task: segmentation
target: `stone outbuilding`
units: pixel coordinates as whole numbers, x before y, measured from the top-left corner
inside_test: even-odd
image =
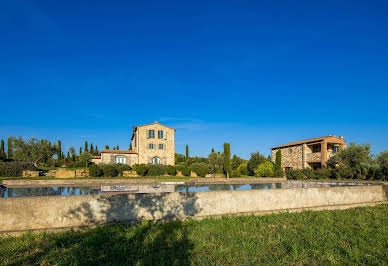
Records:
[[[321,137],[303,140],[289,143],[278,146],[272,148],[272,159],[274,163],[276,159],[276,152],[281,149],[282,165],[283,170],[292,169],[301,169],[310,168],[315,169],[319,168],[326,167],[326,163],[328,159],[334,155],[338,150],[346,148],[346,143],[343,138],[343,136],[338,137],[331,135]]]
[[[132,150],[116,150],[106,149],[101,151],[101,155],[93,157],[92,162],[97,164],[102,163],[106,164],[115,163],[119,163],[131,165],[140,164],[152,164],[175,165],[175,129],[161,124],[156,121],[154,123],[133,127],[132,137],[131,138],[133,146]]]

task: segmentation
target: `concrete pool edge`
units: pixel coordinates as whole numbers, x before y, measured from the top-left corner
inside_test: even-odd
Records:
[[[342,187],[305,188],[270,190],[218,191],[204,192],[141,194],[101,195],[42,197],[24,198],[8,198],[0,200],[0,232],[14,232],[32,230],[44,230],[48,229],[84,227],[119,222],[137,222],[143,220],[160,220],[198,218],[213,216],[257,214],[257,215],[275,212],[332,209],[341,209],[387,202],[388,198],[388,185],[372,185],[368,186]]]

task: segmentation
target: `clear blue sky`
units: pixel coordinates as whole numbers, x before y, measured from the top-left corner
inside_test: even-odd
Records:
[[[77,149],[86,140],[97,144],[100,149],[106,144],[128,148],[131,126],[157,121],[176,128],[176,152],[184,153],[185,144],[189,144],[191,155],[206,156],[213,147],[220,151],[224,142],[230,142],[232,151],[245,159],[256,150],[269,155],[270,147],[297,140],[331,134],[344,136],[345,140],[360,143],[371,143],[375,153],[388,149],[388,1],[144,1],[24,1],[6,0],[0,2],[0,78],[1,102],[0,137],[16,136],[46,138],[55,141],[60,138],[66,149],[72,145]]]

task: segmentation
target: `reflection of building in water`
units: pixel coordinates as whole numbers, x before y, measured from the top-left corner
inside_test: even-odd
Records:
[[[127,186],[123,185],[113,186],[101,186],[101,193],[104,194],[120,194],[141,193],[151,193],[170,192],[174,192],[175,190],[175,185],[171,184],[169,185],[156,185],[158,186],[152,185],[133,185]]]

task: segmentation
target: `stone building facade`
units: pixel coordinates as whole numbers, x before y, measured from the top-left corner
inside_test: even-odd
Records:
[[[282,165],[283,170],[290,169],[299,169],[312,168],[314,169],[319,168],[326,167],[326,163],[329,158],[334,155],[337,151],[346,147],[346,142],[344,141],[342,136],[338,137],[331,135],[327,136],[304,140],[293,142],[275,147],[272,148],[272,159],[274,163],[276,159],[276,152],[281,149]]]
[[[133,131],[131,139],[132,141],[132,150],[102,150],[100,156],[93,157],[92,162],[97,164],[102,163],[106,164],[115,163],[120,163],[132,165],[139,164],[152,164],[175,165],[175,129],[168,127],[157,122],[154,123],[133,127]]]

